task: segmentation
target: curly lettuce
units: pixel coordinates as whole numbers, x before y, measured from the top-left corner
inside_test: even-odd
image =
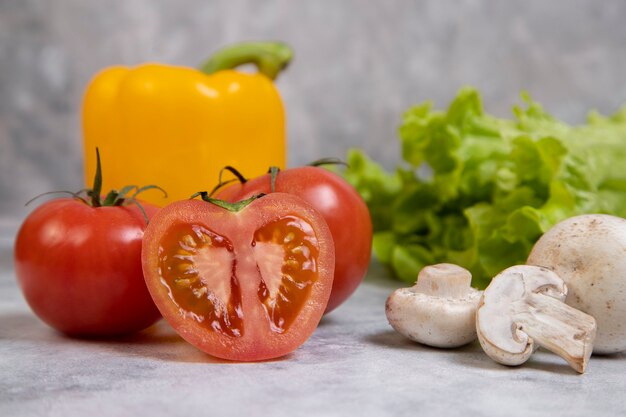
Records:
[[[514,106],[512,119],[501,119],[485,113],[479,94],[474,88],[461,89],[447,111],[436,111],[429,102],[407,109],[399,129],[403,163],[391,174],[359,150],[350,150],[347,158],[349,167],[343,174],[356,188],[369,206],[374,225],[374,252],[379,261],[389,266],[397,277],[405,281],[414,282],[418,271],[426,265],[441,262],[451,262],[467,267],[473,274],[473,285],[483,289],[497,273],[509,266],[523,263],[536,240],[554,224],[568,217],[584,213],[606,213],[626,217],[626,107],[608,118],[592,112],[586,125],[571,126],[552,117],[526,95],[522,95],[524,106]]]

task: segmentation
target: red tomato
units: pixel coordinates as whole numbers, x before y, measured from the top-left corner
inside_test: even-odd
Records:
[[[29,305],[42,320],[57,330],[71,335],[94,336],[118,335],[137,331],[147,327],[156,321],[160,315],[147,290],[143,277],[141,263],[141,243],[146,221],[139,209],[135,205],[93,207],[77,199],[64,198],[46,202],[28,216],[18,232],[15,247],[15,265],[18,281]],[[146,213],[149,218],[159,209],[143,202]]]
[[[293,194],[307,201],[323,216],[331,231],[335,246],[335,273],[332,292],[325,312],[328,313],[343,303],[356,289],[366,275],[371,256],[372,234],[372,224],[368,208],[356,190],[338,175],[322,168],[307,166],[280,171],[276,177],[275,191]],[[244,184],[231,185],[219,192],[216,197],[229,201],[237,201],[259,193],[270,193],[270,174],[249,180]]]
[[[275,193],[256,199],[237,211],[228,210],[209,202],[194,200],[179,201],[166,206],[155,216],[146,230],[142,254],[144,273],[148,288],[162,315],[183,338],[205,352],[220,358],[241,361],[254,361],[278,357],[292,352],[312,334],[323,314],[332,286],[334,259],[334,247],[328,227],[321,216],[303,200],[291,195]]]

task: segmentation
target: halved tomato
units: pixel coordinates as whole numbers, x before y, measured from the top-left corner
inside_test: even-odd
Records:
[[[142,253],[144,275],[149,290],[162,315],[183,338],[200,349],[216,357],[240,361],[253,361],[274,358],[290,353],[302,344],[316,328],[324,312],[331,292],[334,269],[334,244],[328,227],[321,215],[302,199],[288,194],[275,193],[233,204],[210,199],[178,201],[160,210],[151,221],[145,232]]]

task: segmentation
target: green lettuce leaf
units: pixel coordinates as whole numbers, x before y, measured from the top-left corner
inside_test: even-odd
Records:
[[[584,213],[607,213],[626,217],[626,170],[622,167],[626,158],[626,107],[608,118],[591,112],[586,125],[571,126],[554,118],[526,94],[522,94],[523,105],[513,107],[513,119],[498,118],[485,113],[478,91],[464,87],[446,111],[435,110],[429,102],[410,108],[403,116],[399,131],[403,163],[391,174],[359,150],[351,150],[347,158],[349,167],[343,174],[363,196],[372,214],[375,232],[373,246],[377,258],[403,280],[413,283],[420,269],[430,263],[451,262],[464,266],[472,272],[475,286],[484,288],[493,276],[508,266],[523,263],[536,240],[554,224],[568,217]]]

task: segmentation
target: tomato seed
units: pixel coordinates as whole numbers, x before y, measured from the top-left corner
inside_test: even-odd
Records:
[[[206,287],[203,286],[199,288],[194,288],[192,291],[194,295],[198,298],[200,298],[207,294],[208,290]]]
[[[295,235],[293,232],[289,232],[284,238],[283,242],[286,244],[290,243],[291,242],[295,239]]]
[[[291,252],[294,254],[301,254],[307,258],[310,256],[310,250],[305,246],[301,245],[292,249]]]
[[[191,250],[197,246],[196,242],[191,235],[186,235],[181,238],[181,247],[183,247],[183,249]]]
[[[192,281],[189,279],[178,278],[173,281],[179,286],[182,287],[187,288],[191,287]]]
[[[287,268],[294,269],[299,269],[301,265],[300,262],[294,259],[288,259],[286,260],[285,260],[284,264]]]

